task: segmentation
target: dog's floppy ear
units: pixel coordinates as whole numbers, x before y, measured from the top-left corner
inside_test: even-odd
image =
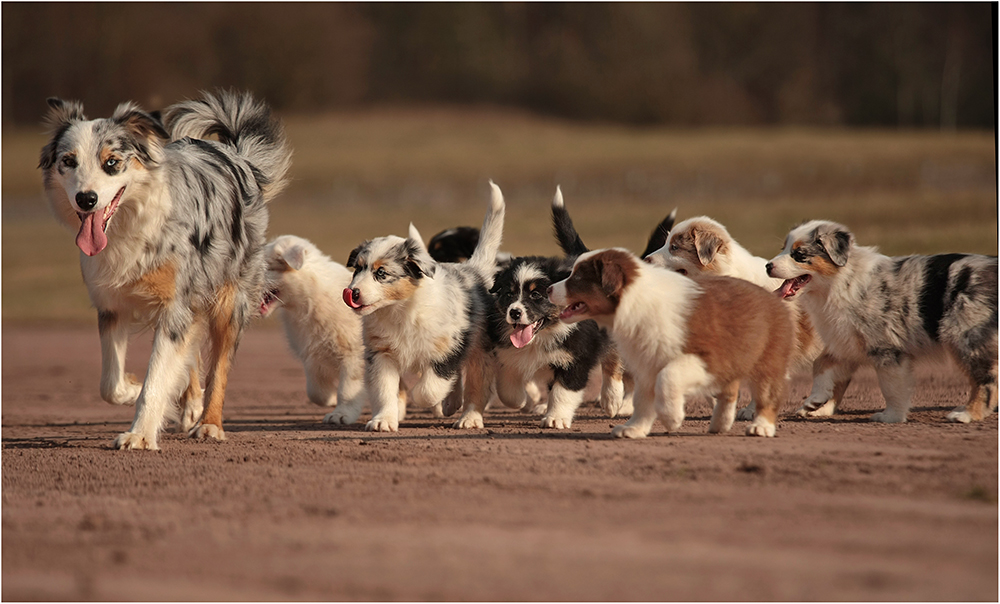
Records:
[[[712,232],[693,228],[692,233],[694,240],[696,252],[700,261],[703,266],[710,264],[714,259],[716,255],[723,245],[723,240]]]
[[[278,257],[289,267],[294,270],[300,270],[304,264],[306,250],[302,245],[296,244],[292,244],[292,245],[279,252]]]
[[[355,269],[357,268],[356,263],[357,258],[360,253],[364,247],[371,242],[366,240],[350,252],[349,257],[345,266],[348,268]]]
[[[821,234],[818,238],[824,250],[834,264],[839,267],[845,266],[849,256],[850,249],[853,243],[853,236],[850,232],[837,228],[835,230]]]
[[[437,263],[429,253],[419,232],[411,222],[408,231],[408,237],[405,242],[407,255],[406,261],[407,271],[410,276],[414,278],[419,278],[424,275],[432,279],[436,271]]]
[[[603,292],[610,298],[618,298],[625,283],[625,275],[624,270],[620,263],[605,255],[601,257],[597,267],[601,275],[601,287]]]
[[[134,138],[136,143],[136,150],[140,160],[144,163],[154,163],[158,161],[159,150],[162,145],[169,141],[169,135],[166,131],[161,120],[142,110],[132,102],[118,105],[112,116],[112,120],[124,126]]]
[[[47,169],[53,166],[56,160],[57,147],[65,130],[75,122],[86,120],[82,104],[76,101],[65,101],[55,97],[46,99],[50,109],[44,121],[52,133],[51,141],[43,147],[40,157],[39,168]]]

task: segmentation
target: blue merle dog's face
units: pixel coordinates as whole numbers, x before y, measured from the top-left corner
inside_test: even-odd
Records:
[[[854,241],[853,236],[843,225],[827,221],[814,220],[803,224],[790,231],[786,238],[782,251],[767,264],[767,272],[769,276],[786,280],[777,293],[783,298],[789,299],[807,290],[809,285],[814,279],[823,280],[834,278],[847,265]]]
[[[433,277],[435,264],[421,244],[409,239],[392,236],[387,236],[364,242],[351,253],[346,267],[354,270],[352,281],[344,293],[345,303],[362,315],[367,315],[379,309],[411,297],[423,278]]]
[[[555,262],[547,258],[526,257],[518,258],[496,276],[491,292],[496,300],[497,309],[504,319],[512,344],[519,348],[528,345],[537,333],[557,321],[561,309],[548,299],[547,290],[552,283],[565,277],[570,272],[565,268],[560,269]]]

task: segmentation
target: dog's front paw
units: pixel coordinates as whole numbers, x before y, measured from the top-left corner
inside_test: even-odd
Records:
[[[795,412],[797,416],[806,418],[825,417],[832,416],[835,412],[836,408],[836,404],[834,400],[828,400],[828,401],[818,406],[814,404],[807,402]]]
[[[747,427],[745,433],[747,436],[774,437],[776,428],[774,424],[762,418],[758,417]]]
[[[541,420],[541,428],[564,429],[569,429],[572,424],[572,417],[559,417],[546,415]]]
[[[752,421],[755,416],[755,404],[751,404],[738,410],[736,414],[736,420],[743,421]]]
[[[616,438],[626,438],[633,439],[644,438],[648,435],[648,431],[635,426],[630,426],[628,423],[613,427],[611,435]]]
[[[972,415],[967,411],[965,407],[959,407],[948,413],[946,417],[947,421],[961,423],[970,423],[973,419]]]
[[[906,414],[887,410],[881,412],[873,414],[869,419],[873,422],[886,423],[906,423]]]
[[[126,432],[119,435],[115,440],[113,445],[115,449],[136,450],[159,450],[155,438],[148,437],[144,435],[132,432]]]
[[[190,433],[195,427],[202,416],[203,408],[203,404],[195,404],[189,401],[182,411],[181,422],[181,430],[186,433]]]
[[[547,403],[534,404],[529,401],[525,407],[525,411],[533,415],[542,415],[546,413],[547,409]]]
[[[359,420],[360,413],[350,409],[338,408],[324,416],[322,422],[327,424],[344,425],[348,425],[353,424]]]
[[[367,431],[382,432],[398,432],[398,419],[386,417],[374,417],[366,424],[365,428]]]
[[[458,420],[453,425],[453,427],[459,429],[484,429],[483,416],[477,411],[471,411],[466,413]]]
[[[112,389],[102,390],[102,397],[106,402],[116,405],[134,405],[138,398],[142,389],[142,382],[134,375],[129,373],[124,375],[124,379],[117,384]]]
[[[227,439],[223,429],[215,424],[206,423],[194,427],[189,432],[189,438],[204,439],[211,438],[221,442]]]

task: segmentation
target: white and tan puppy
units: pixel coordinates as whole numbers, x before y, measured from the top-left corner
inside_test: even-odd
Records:
[[[638,438],[647,436],[658,417],[670,433],[678,430],[685,416],[684,405],[686,395],[701,394],[717,397],[708,431],[715,433],[728,431],[732,426],[740,380],[748,380],[758,408],[754,421],[747,428],[746,435],[774,436],[778,410],[785,400],[788,388],[786,376],[793,338],[792,321],[785,304],[775,296],[746,281],[724,277],[700,276],[694,279],[644,263],[628,250],[616,248],[585,253],[578,258],[569,277],[548,288],[551,302],[565,307],[560,319],[569,322],[592,319],[609,330],[628,371],[635,377],[634,410],[631,420],[611,431],[615,437]]]
[[[343,301],[362,317],[366,364],[366,384],[374,416],[365,428],[376,431],[398,431],[399,419],[395,402],[401,376],[405,373],[419,374],[420,378],[410,390],[410,399],[419,406],[432,406],[442,403],[459,381],[462,385],[463,413],[454,426],[460,428],[483,428],[482,414],[493,390],[493,361],[486,317],[494,302],[489,292],[496,268],[495,259],[501,241],[505,207],[501,189],[491,182],[492,196],[477,245],[469,260],[463,264],[438,263],[429,254],[420,235],[411,224],[408,238],[387,236],[364,242],[351,253],[348,266],[354,269],[353,279],[343,293]]]
[[[914,392],[913,362],[920,357],[933,357],[936,351],[947,351],[970,379],[971,391],[967,404],[954,409],[946,418],[959,422],[977,421],[990,414],[997,405],[998,315],[998,257],[968,254],[917,255],[893,258],[878,253],[875,248],[856,245],[853,234],[844,226],[833,222],[814,220],[793,229],[786,238],[783,251],[768,264],[768,275],[784,280],[779,293],[786,298],[799,298],[826,343],[828,359],[814,386],[815,398],[806,399],[805,407],[820,407],[831,397],[844,393],[857,366],[874,365],[887,408],[871,417],[872,421],[891,423],[905,422]],[[825,392],[817,392],[817,385],[827,388]]]
[[[664,246],[644,258],[652,264],[688,275],[704,273],[741,279],[752,282],[772,293],[781,286],[782,280],[768,276],[766,268],[767,260],[752,254],[736,241],[722,224],[706,216],[700,216],[684,220],[669,230]],[[789,309],[792,314],[795,328],[795,338],[790,367],[791,373],[803,373],[811,370],[814,377],[822,371],[822,363],[818,362],[823,351],[823,343],[812,324],[808,314],[796,303],[790,300]],[[820,407],[807,409],[803,406],[797,411],[798,415],[811,417],[832,415],[843,394],[839,392]],[[756,404],[752,403],[738,411],[737,420],[752,420]]]

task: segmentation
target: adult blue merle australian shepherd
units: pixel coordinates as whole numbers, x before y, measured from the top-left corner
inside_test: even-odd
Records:
[[[777,292],[784,298],[799,297],[826,345],[825,366],[817,368],[812,393],[802,408],[814,410],[843,395],[856,369],[862,365],[874,365],[887,408],[871,417],[873,421],[890,423],[905,422],[914,391],[913,362],[941,350],[950,354],[969,379],[971,390],[967,403],[946,415],[949,421],[966,422],[981,420],[997,407],[998,313],[998,257],[968,254],[916,255],[890,258],[869,247],[856,245],[854,236],[844,225],[816,219],[794,228],[787,236],[782,252],[766,265],[769,276],[785,280]]]
[[[351,252],[347,265],[355,271],[352,280],[343,293],[344,302],[362,316],[366,366],[365,380],[373,415],[365,428],[374,431],[397,431],[399,426],[397,398],[401,376],[408,373],[421,376],[409,391],[409,399],[420,407],[441,404],[460,380],[462,385],[463,414],[455,424],[456,428],[483,428],[482,414],[492,392],[493,366],[486,318],[493,301],[488,290],[492,286],[496,255],[501,241],[505,208],[501,189],[491,182],[491,199],[476,247],[468,261],[460,264],[436,262],[429,253],[418,231],[411,225],[408,237],[386,236],[364,242]]]
[[[224,439],[222,407],[230,364],[243,330],[261,301],[265,269],[262,251],[268,218],[267,203],[284,187],[290,156],[281,125],[271,117],[268,107],[247,94],[224,92],[170,106],[160,119],[131,103],[120,104],[109,118],[88,120],[80,103],[50,98],[48,121],[53,134],[41,153],[44,189],[57,217],[76,233],[83,277],[97,312],[102,352],[101,396],[112,404],[136,404],[133,425],[113,442],[116,449],[156,449],[158,435],[168,419],[178,419],[191,436]],[[154,327],[153,349],[144,382],[123,371],[128,338],[132,327]],[[207,338],[210,345],[206,376],[207,406],[199,380],[201,343]]]

